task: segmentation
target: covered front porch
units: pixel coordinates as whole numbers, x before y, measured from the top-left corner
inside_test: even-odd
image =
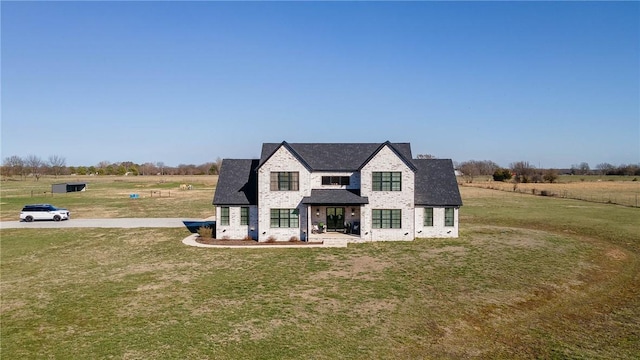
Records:
[[[306,212],[308,228],[307,232],[310,241],[334,237],[342,237],[354,239],[360,238],[361,228],[361,213],[362,206],[368,203],[367,197],[361,197],[357,191],[344,189],[317,189],[311,191],[311,196],[304,198],[302,202],[306,207]]]
[[[308,241],[312,242],[335,243],[340,242],[348,243],[361,241],[361,238],[359,234],[347,234],[339,232],[325,232],[323,233],[310,233],[308,237]]]

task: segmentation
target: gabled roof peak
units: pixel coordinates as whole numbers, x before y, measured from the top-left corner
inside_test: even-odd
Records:
[[[266,162],[279,148],[284,147],[296,157],[307,169],[315,171],[358,171],[362,165],[369,161],[371,157],[386,146],[389,146],[409,167],[413,169],[413,165],[410,160],[411,158],[411,148],[409,143],[391,143],[389,140],[382,143],[291,143],[284,141],[280,143],[263,143],[260,166]]]
[[[360,167],[359,170],[363,167],[383,149],[383,148],[388,147],[408,166],[411,170],[415,172],[417,169],[413,163],[411,161],[411,155],[407,158],[395,148],[391,142],[387,141],[383,143],[382,143]]]

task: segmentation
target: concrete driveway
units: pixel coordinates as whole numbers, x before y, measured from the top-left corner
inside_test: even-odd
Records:
[[[128,218],[94,219],[72,219],[58,222],[52,221],[36,221],[32,222],[8,221],[0,222],[0,229],[14,229],[37,228],[177,228],[184,227],[183,220],[190,220],[182,218]]]

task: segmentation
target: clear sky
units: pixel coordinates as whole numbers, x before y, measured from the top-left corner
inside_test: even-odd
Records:
[[[68,166],[95,165],[101,161],[163,162],[171,166],[211,162],[218,158],[258,158],[262,142],[411,142],[414,155],[426,153],[460,162],[468,160],[492,160],[503,166],[521,160],[542,167],[567,167],[581,162],[623,164],[640,162],[640,2],[376,2],[15,2],[1,1],[1,51],[2,159],[12,155],[64,156]]]

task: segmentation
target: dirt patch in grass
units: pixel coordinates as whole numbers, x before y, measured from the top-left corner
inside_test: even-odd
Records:
[[[614,260],[618,261],[622,261],[626,260],[628,256],[627,255],[626,253],[619,249],[613,248],[606,253],[606,256]]]
[[[338,260],[334,259],[335,262],[331,265],[331,270],[320,272],[316,275],[318,279],[341,278],[367,280],[374,280],[386,269],[392,266],[392,263],[375,257],[365,255],[351,258],[344,260]]]

